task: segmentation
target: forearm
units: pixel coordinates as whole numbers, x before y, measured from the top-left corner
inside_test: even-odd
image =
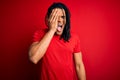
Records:
[[[85,70],[83,62],[81,65],[77,65],[76,67],[77,77],[78,75],[78,80],[86,80],[86,77]]]
[[[29,51],[31,61],[36,64],[44,55],[49,45],[51,40],[54,35],[54,31],[50,30],[49,30],[40,41],[41,42],[36,43],[38,44],[33,45],[31,49],[30,48],[30,53]]]

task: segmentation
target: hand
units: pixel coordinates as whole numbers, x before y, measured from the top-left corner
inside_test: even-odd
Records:
[[[49,19],[48,20],[49,29],[54,31],[55,33],[57,30],[58,20],[58,16],[59,12],[57,8],[55,9],[53,9],[51,14],[50,15]]]

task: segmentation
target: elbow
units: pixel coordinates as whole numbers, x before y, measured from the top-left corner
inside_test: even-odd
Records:
[[[79,72],[80,70],[80,65],[78,63],[76,66],[76,71]]]
[[[36,51],[32,52],[34,51],[29,51],[29,57],[30,61],[34,63],[35,64],[37,64],[40,59],[41,61],[41,59],[43,56],[44,55],[40,52],[34,52]]]
[[[39,63],[38,62],[34,57],[30,57],[30,61],[35,64]]]
[[[31,55],[31,52],[29,52],[29,59],[32,63],[37,64],[38,62],[34,55]]]

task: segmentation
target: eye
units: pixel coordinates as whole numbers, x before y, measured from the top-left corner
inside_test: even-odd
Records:
[[[65,17],[66,16],[62,16],[60,17],[64,19]]]

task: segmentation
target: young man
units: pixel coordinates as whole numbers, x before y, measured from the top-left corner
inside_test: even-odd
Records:
[[[33,63],[37,64],[38,61],[41,61],[42,63],[41,67],[40,80],[86,80],[84,65],[82,60],[82,56],[80,48],[80,42],[78,36],[70,32],[70,14],[68,9],[64,4],[60,3],[53,3],[48,9],[48,10],[46,18],[46,23],[48,27],[48,29],[44,30],[40,30],[35,33],[34,36],[34,41],[31,46],[29,51],[29,55],[30,59]]]

